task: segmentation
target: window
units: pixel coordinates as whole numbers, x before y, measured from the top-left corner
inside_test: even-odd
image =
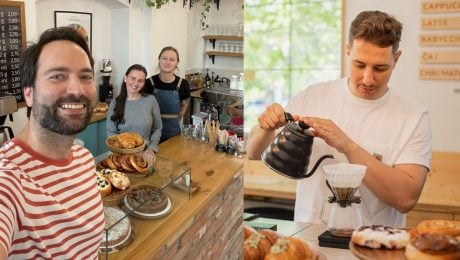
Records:
[[[336,79],[341,76],[342,0],[246,0],[244,8],[245,30],[245,56],[244,60],[245,76],[245,132],[249,132],[250,128],[257,123],[257,119],[267,106],[275,102],[279,103],[284,106],[291,97],[312,83]]]

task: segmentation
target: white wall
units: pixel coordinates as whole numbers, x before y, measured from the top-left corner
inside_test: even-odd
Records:
[[[393,74],[392,78],[390,82],[390,87],[404,97],[414,100],[422,104],[428,108],[431,116],[433,136],[433,150],[442,151],[451,151],[460,152],[460,94],[454,94],[454,89],[460,89],[460,81],[418,80],[419,57],[421,50],[419,46],[418,40],[420,32],[420,23],[421,15],[420,6],[421,0],[412,1],[388,0],[384,1],[368,0],[350,0],[346,2],[345,15],[345,28],[348,28],[350,23],[358,13],[364,10],[380,10],[393,15],[403,23],[403,35],[400,47],[402,50],[402,55]],[[347,62],[345,71],[350,70]]]

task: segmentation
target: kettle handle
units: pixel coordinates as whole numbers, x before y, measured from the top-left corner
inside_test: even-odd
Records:
[[[323,160],[328,158],[330,159],[334,159],[334,156],[330,154],[326,154],[326,155],[321,156],[316,163],[312,169],[308,174],[302,176],[303,178],[307,178],[311,176],[316,170],[320,164]]]

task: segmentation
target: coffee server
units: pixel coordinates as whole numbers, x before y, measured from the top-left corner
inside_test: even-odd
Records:
[[[110,103],[113,97],[113,87],[111,83],[110,85],[110,80],[112,71],[110,59],[103,59],[102,68],[103,69],[99,71],[102,73],[102,82],[99,86],[99,101],[102,102]]]

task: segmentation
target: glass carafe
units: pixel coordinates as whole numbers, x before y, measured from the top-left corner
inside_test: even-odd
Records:
[[[351,237],[352,232],[357,228],[361,227],[363,224],[360,206],[360,204],[356,203],[351,203],[346,206],[344,206],[337,202],[332,202],[324,201],[322,209],[320,218],[323,223],[327,225],[327,229],[331,235],[339,237]]]

